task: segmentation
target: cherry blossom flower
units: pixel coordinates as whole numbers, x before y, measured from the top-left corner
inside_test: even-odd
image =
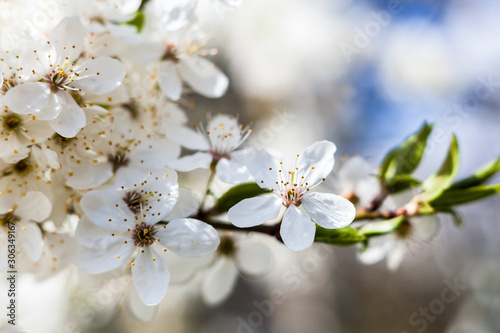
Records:
[[[15,224],[17,242],[21,248],[21,252],[25,252],[31,261],[35,262],[39,259],[42,253],[43,242],[41,230],[37,222],[44,222],[50,214],[52,206],[51,202],[42,192],[34,191],[27,192],[24,196],[16,196],[15,200],[3,200],[9,195],[0,191],[0,225],[2,226],[0,235],[3,253],[7,253],[8,237],[9,228],[12,223]]]
[[[248,277],[256,277],[261,276],[272,268],[273,259],[270,249],[260,242],[243,237],[236,237],[228,233],[220,235],[220,244],[216,252],[209,259],[213,261],[213,265],[207,272],[202,282],[202,299],[209,305],[216,305],[221,303],[229,297],[237,281],[239,274]]]
[[[248,127],[244,127],[238,123],[238,119],[229,115],[220,114],[210,118],[206,127],[200,121],[197,127],[202,135],[204,140],[199,143],[200,150],[206,151],[196,153],[182,158],[171,165],[178,170],[183,171],[189,171],[198,168],[208,168],[212,162],[217,162],[216,169],[217,176],[225,183],[235,184],[243,182],[248,179],[249,175],[245,166],[237,161],[243,159],[247,153],[247,149],[238,149],[247,139],[252,131]]]
[[[31,114],[42,120],[47,120],[52,128],[63,137],[74,137],[86,123],[85,113],[75,100],[74,96],[83,93],[104,94],[114,89],[120,85],[125,75],[124,67],[118,60],[105,57],[92,59],[80,65],[75,64],[83,52],[84,29],[77,17],[63,19],[51,33],[48,44],[48,50],[35,51],[32,62],[24,64],[24,68],[30,68],[33,74],[31,80],[23,84],[18,84],[6,92],[4,102],[13,112],[21,114]]]
[[[81,204],[86,216],[80,220],[76,236],[79,242],[86,247],[79,255],[80,266],[89,273],[96,274],[109,271],[130,262],[135,287],[142,301],[147,305],[157,305],[165,296],[171,275],[162,254],[168,249],[184,257],[194,257],[207,255],[215,251],[219,243],[217,232],[210,225],[195,219],[186,218],[176,219],[166,224],[158,224],[172,209],[177,199],[178,193],[177,176],[171,169],[166,175],[151,174],[141,182],[132,187],[91,191],[82,198]]]
[[[327,229],[343,228],[350,224],[355,216],[355,207],[350,201],[338,195],[328,193],[310,192],[311,189],[322,183],[332,170],[334,163],[333,156],[337,148],[333,143],[326,141],[319,141],[308,147],[302,154],[298,155],[295,167],[288,172],[283,168],[283,164],[265,150],[254,148],[246,159],[246,165],[251,175],[262,188],[270,189],[275,195],[271,197],[256,197],[243,200],[231,208],[228,213],[229,219],[233,225],[244,228],[258,225],[278,217],[282,206],[286,207],[280,229],[280,234],[286,246],[294,251],[300,251],[312,245],[316,230],[315,223]]]

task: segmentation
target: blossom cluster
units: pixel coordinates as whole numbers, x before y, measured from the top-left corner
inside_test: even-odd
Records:
[[[120,276],[132,276],[133,309],[139,312],[154,308],[165,298],[169,285],[203,270],[202,287],[203,300],[214,305],[227,297],[239,274],[256,276],[270,268],[271,254],[266,246],[240,235],[262,233],[293,251],[303,251],[316,242],[338,245],[360,245],[359,260],[370,265],[387,257],[389,267],[395,269],[403,260],[408,240],[426,241],[432,238],[437,228],[436,213],[455,214],[453,206],[499,193],[498,187],[484,187],[484,183],[500,169],[500,161],[495,161],[472,180],[452,183],[458,168],[458,145],[454,137],[444,165],[439,172],[422,182],[411,176],[422,157],[432,126],[427,124],[387,155],[379,168],[372,169],[359,155],[345,160],[341,168],[334,170],[336,145],[327,140],[315,142],[294,157],[293,164],[268,148],[247,145],[253,129],[242,124],[238,115],[207,112],[207,119],[190,126],[188,98],[195,94],[208,98],[224,96],[229,84],[228,76],[214,63],[216,54],[196,15],[198,1],[79,0],[61,1],[46,14],[51,18],[41,22],[17,20],[20,12],[39,9],[53,2],[26,1],[34,7],[8,2],[0,3],[3,27],[0,31],[0,125],[0,249],[7,254],[9,224],[16,224],[20,272],[30,272],[42,280],[70,267],[95,275],[114,272]],[[240,0],[211,0],[217,11],[232,10],[242,4]],[[223,193],[213,193],[213,183],[222,183]],[[188,181],[193,174],[198,182],[207,176],[200,187]],[[2,255],[0,267],[7,265]],[[202,258],[197,263],[189,258]]]
[[[2,3],[8,29],[1,32],[1,129],[0,151],[1,163],[0,220],[6,231],[8,223],[16,223],[23,270],[48,275],[76,262],[71,261],[48,264],[50,258],[58,260],[55,253],[76,250],[78,267],[89,273],[98,274],[121,268],[123,274],[131,274],[136,291],[144,305],[157,305],[165,297],[171,276],[167,262],[170,253],[187,258],[208,256],[218,252],[232,257],[238,247],[232,234],[219,234],[211,224],[202,220],[211,206],[179,182],[178,173],[208,168],[222,183],[239,184],[252,178],[262,187],[273,192],[277,196],[248,198],[229,209],[227,225],[246,228],[283,217],[280,234],[283,241],[290,249],[298,251],[308,247],[314,242],[315,222],[326,228],[342,228],[351,223],[355,213],[354,205],[339,195],[308,192],[330,175],[334,164],[335,144],[325,141],[316,143],[299,156],[295,167],[288,172],[266,149],[252,147],[242,148],[251,133],[250,128],[239,124],[239,117],[224,114],[210,115],[192,128],[182,106],[187,95],[198,94],[210,98],[220,98],[228,89],[228,78],[210,59],[217,51],[208,48],[209,40],[200,28],[195,15],[196,1],[82,1],[69,2],[57,7],[50,22],[33,30],[14,31],[17,6]],[[240,1],[214,1],[217,9],[239,7]],[[64,236],[67,241],[56,245],[49,239],[55,235]],[[222,298],[206,286],[209,301]],[[2,235],[2,248],[7,247],[7,231]],[[190,151],[181,156],[181,148]]]

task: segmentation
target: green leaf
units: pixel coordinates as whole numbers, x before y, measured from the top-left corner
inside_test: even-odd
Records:
[[[465,189],[450,189],[443,192],[440,196],[433,200],[428,203],[437,210],[441,210],[450,207],[475,201],[483,199],[487,197],[495,195],[500,193],[500,184],[494,184],[496,185],[480,186],[476,186]]]
[[[359,233],[368,236],[374,236],[386,234],[391,232],[395,230],[404,222],[405,218],[404,216],[399,216],[385,221],[369,223],[360,228]]]
[[[271,192],[267,189],[260,188],[256,183],[245,183],[234,186],[230,189],[223,195],[219,198],[215,207],[217,211],[222,213],[228,211],[232,207],[241,201],[245,199],[257,196]]]
[[[445,160],[437,173],[431,176],[422,185],[424,191],[419,198],[421,202],[428,202],[433,200],[440,196],[444,191],[450,187],[459,169],[459,149],[457,140],[455,135],[453,135],[450,147]]]
[[[381,165],[381,168],[379,176],[384,181],[389,180],[398,175],[403,174],[410,174],[418,167],[424,152],[428,138],[432,130],[433,126],[425,122],[422,127],[417,132],[410,136],[400,145],[389,152],[384,159]]]
[[[317,226],[316,229],[315,242],[320,242],[325,243],[330,245],[345,246],[349,246],[366,240],[365,236],[360,234],[357,230],[351,227],[347,227],[339,229],[327,229]]]
[[[486,182],[493,176],[500,171],[500,156],[492,161],[485,165],[479,169],[472,175],[464,179],[453,184],[450,188],[453,189],[463,189],[484,184]]]
[[[137,28],[137,32],[140,33],[142,30],[144,26],[145,20],[145,16],[143,12],[139,10],[139,11],[136,12],[136,14],[133,19],[130,20],[124,23],[127,25],[135,26]]]
[[[392,178],[386,182],[386,188],[392,193],[400,192],[409,188],[421,185],[421,183],[418,179],[414,179],[411,175],[401,174]]]

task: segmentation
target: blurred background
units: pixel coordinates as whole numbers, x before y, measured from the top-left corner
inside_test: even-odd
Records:
[[[327,139],[338,144],[337,161],[342,161],[342,156],[360,154],[375,168],[388,150],[428,120],[436,125],[428,150],[416,175],[422,179],[434,171],[442,161],[452,132],[457,134],[461,153],[460,177],[500,155],[500,37],[500,1],[420,0],[246,0],[241,8],[221,13],[204,0],[199,10],[205,29],[215,37],[209,45],[218,48],[220,54],[213,59],[230,77],[230,89],[224,98],[211,100],[195,96],[195,106],[188,112],[193,123],[208,106],[212,110],[242,115],[243,122],[254,122],[252,144],[274,148],[286,154],[297,154],[316,140]],[[356,261],[356,247],[329,250],[319,245],[300,253],[293,253],[274,241],[268,241],[274,256],[274,266],[266,275],[251,279],[239,277],[233,294],[224,302],[214,307],[206,306],[190,285],[171,285],[154,323],[142,323],[130,317],[126,311],[97,311],[88,329],[80,328],[82,332],[119,332],[282,333],[308,332],[377,333],[445,332],[450,333],[500,333],[500,197],[461,207],[465,225],[458,230],[447,216],[439,216],[439,232],[430,243],[409,243],[410,250],[399,270],[390,273],[385,261],[368,267]],[[448,303],[440,302],[444,290],[458,284],[454,300]],[[283,295],[280,303],[269,307],[267,302],[277,293]],[[421,312],[433,308],[426,318]],[[99,321],[100,316],[107,316],[108,320]]]

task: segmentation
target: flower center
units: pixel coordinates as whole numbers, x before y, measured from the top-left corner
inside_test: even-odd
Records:
[[[22,123],[22,119],[17,115],[13,113],[9,113],[4,119],[3,122],[3,126],[9,131],[16,131],[21,127]]]
[[[156,238],[154,235],[156,234],[156,230],[150,225],[148,225],[144,222],[139,223],[141,224],[136,224],[135,229],[134,227],[133,235],[134,245],[136,246],[140,246],[142,247],[152,245]]]
[[[130,161],[129,160],[127,153],[122,150],[117,150],[115,154],[114,155],[110,154],[108,156],[108,162],[112,164],[114,174],[120,168],[128,165]]]
[[[164,60],[169,60],[175,62],[173,63],[178,63],[180,60],[177,54],[177,50],[174,44],[170,43],[168,43],[166,47],[165,52],[162,58]]]
[[[134,191],[128,191],[123,198],[124,201],[132,212],[137,215],[138,214],[139,214],[141,209],[141,205],[143,201],[143,197],[138,193]]]
[[[287,186],[284,190],[282,194],[283,205],[284,204],[287,208],[291,205],[299,206],[301,204],[301,200],[303,196],[303,194],[300,188],[296,187],[291,187]]]
[[[25,158],[25,159],[18,161],[13,167],[13,171],[22,176],[24,176],[31,172],[33,170],[33,166],[31,164],[28,160],[28,158]]]
[[[230,257],[234,255],[237,249],[235,245],[234,239],[230,236],[221,236],[220,239],[220,243],[218,249],[217,247],[217,252],[221,255],[228,257]]]
[[[411,223],[407,220],[405,220],[399,227],[395,232],[396,237],[401,239],[405,239],[409,237],[413,231]]]
[[[15,215],[13,210],[10,210],[9,212],[3,215],[0,215],[0,225],[9,227],[9,223],[14,223],[18,221],[19,221],[19,217],[18,217]]]

